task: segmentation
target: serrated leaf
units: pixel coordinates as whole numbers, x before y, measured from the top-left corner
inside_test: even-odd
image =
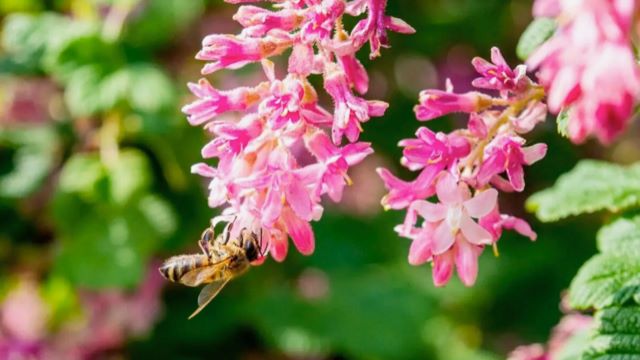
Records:
[[[630,254],[640,256],[640,214],[624,216],[618,218],[609,224],[600,229],[597,236],[598,246],[599,250],[604,253],[615,253]]]
[[[627,360],[640,359],[640,307],[636,306],[627,306],[608,308],[598,312],[596,316],[597,329],[593,337],[590,341],[588,349],[584,353],[582,359],[587,360]]]
[[[541,45],[552,36],[556,28],[556,23],[554,19],[548,18],[541,17],[534,19],[523,33],[520,38],[516,49],[516,53],[519,58],[524,61]]]
[[[630,208],[640,206],[640,163],[627,167],[600,161],[588,160],[583,160],[573,169],[560,177],[552,187],[535,194],[528,199],[526,206],[529,211],[535,212],[539,219],[546,222],[558,220],[569,216],[606,210],[612,212],[618,212]]]
[[[615,304],[622,305],[637,295],[640,289],[640,258],[630,254],[618,254],[607,253],[596,255],[581,267],[577,275],[573,280],[570,287],[569,298],[572,307],[581,310],[585,310],[594,308],[599,309]]]

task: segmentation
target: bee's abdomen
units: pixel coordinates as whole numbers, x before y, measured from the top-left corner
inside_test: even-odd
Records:
[[[177,282],[187,273],[193,270],[209,265],[209,258],[201,254],[200,254],[198,255],[184,255],[173,257],[165,261],[159,269],[159,271],[163,277],[173,282]]]

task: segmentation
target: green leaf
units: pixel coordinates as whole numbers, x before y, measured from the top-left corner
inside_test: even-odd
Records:
[[[585,310],[594,308],[598,309],[612,305],[621,305],[638,295],[640,288],[640,258],[632,254],[618,254],[606,253],[595,256],[582,266],[577,275],[572,282],[569,293],[569,299],[572,307],[581,310]]]
[[[124,205],[136,195],[148,189],[151,182],[151,170],[146,155],[138,150],[128,149],[120,152],[117,161],[108,169],[108,173],[110,182],[110,191],[111,199],[117,204]]]
[[[546,222],[558,220],[569,216],[605,210],[616,212],[635,207],[640,206],[640,163],[627,167],[594,160],[583,160],[573,169],[560,177],[552,187],[535,194],[528,199],[526,206],[529,211],[535,212],[539,219]]]
[[[71,21],[61,16],[47,13],[42,15],[12,14],[5,19],[1,42],[3,48],[9,56],[13,63],[31,71],[34,71],[40,68],[43,56],[52,38],[58,34],[61,29],[65,29]]]
[[[110,72],[120,67],[125,63],[123,53],[118,44],[105,41],[101,36],[98,28],[88,23],[79,23],[74,26],[69,27],[53,44],[49,46],[47,52],[43,61],[48,71],[52,73],[54,77],[63,82],[67,82],[74,74],[76,70],[85,66],[93,66],[100,69],[102,73]]]
[[[556,28],[555,19],[540,17],[535,19],[534,19],[523,33],[520,38],[516,49],[516,53],[519,58],[524,61],[539,47],[548,39],[552,36]]]
[[[91,199],[95,198],[100,186],[104,184],[106,180],[106,172],[97,154],[81,154],[74,154],[65,164],[60,175],[59,182],[59,191],[67,193],[76,193],[86,198]]]
[[[597,237],[599,250],[604,253],[628,254],[633,255],[640,256],[640,214],[632,215],[622,216],[602,228],[598,233]]]
[[[59,186],[54,197],[51,210],[59,239],[59,247],[54,265],[55,274],[69,280],[73,285],[94,288],[135,286],[143,278],[150,256],[176,229],[175,213],[169,204],[159,196],[149,193],[152,179],[150,166],[146,155],[138,149],[122,149],[112,163],[104,164],[98,154],[74,154],[66,163],[60,175]]]
[[[55,162],[58,139],[54,129],[50,127],[40,127],[27,130],[8,130],[0,131],[0,150],[14,149],[12,159],[13,166],[9,172],[0,176],[0,196],[10,198],[21,198],[31,194],[36,191],[53,168]]]
[[[629,360],[640,359],[640,307],[636,306],[626,306],[608,308],[598,312],[596,316],[597,329],[589,344],[589,348],[584,353],[582,359],[587,360]]]
[[[77,117],[90,116],[105,110],[106,108],[102,101],[101,89],[100,88],[103,78],[103,71],[99,66],[87,65],[76,70],[69,76],[64,95],[64,99],[68,109],[72,116]]]
[[[561,136],[565,137],[569,137],[568,127],[569,119],[570,108],[564,108],[557,116],[556,122],[557,124],[557,131]]]
[[[112,108],[120,104],[126,104],[137,111],[155,113],[175,107],[175,102],[176,96],[172,80],[159,68],[151,64],[142,63],[130,65],[117,71],[105,78],[104,82],[101,87],[102,101],[105,108]]]
[[[142,48],[157,47],[173,39],[183,30],[188,28],[192,23],[204,10],[204,5],[202,0],[157,0],[146,2],[145,15],[132,20],[128,25],[122,40],[127,44],[135,48]]]

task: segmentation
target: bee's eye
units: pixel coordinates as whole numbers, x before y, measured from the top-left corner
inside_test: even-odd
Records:
[[[204,240],[206,242],[210,242],[213,240],[214,234],[212,229],[210,228],[209,228],[205,230],[202,235],[202,240]]]
[[[252,239],[254,238],[250,238],[245,242],[244,247],[247,259],[252,262],[258,258],[259,252],[258,254],[258,249],[256,245],[257,243]]]

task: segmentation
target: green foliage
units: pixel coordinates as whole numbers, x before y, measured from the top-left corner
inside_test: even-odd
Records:
[[[522,60],[527,60],[530,55],[548,39],[552,36],[556,28],[556,23],[554,19],[548,18],[540,17],[533,20],[521,36],[516,49],[517,56]]]
[[[138,48],[143,47],[156,47],[169,41],[188,26],[195,18],[201,14],[204,9],[203,0],[156,0],[146,2],[146,16],[136,18],[130,23],[124,36],[123,42],[129,46]]]
[[[25,72],[34,72],[40,69],[43,57],[50,41],[52,36],[58,33],[69,26],[70,22],[61,16],[54,14],[33,15],[19,14],[12,14],[5,19],[1,43],[3,48],[13,63]]]
[[[589,347],[584,353],[582,357],[583,360],[607,360],[640,359],[640,306],[637,304],[632,304],[627,306],[606,308],[596,314],[596,329],[591,339]]]
[[[93,288],[134,286],[142,279],[150,256],[160,241],[173,234],[176,228],[175,214],[171,207],[159,196],[149,192],[151,171],[146,156],[137,150],[129,149],[120,152],[116,161],[104,164],[97,154],[77,154],[67,161],[60,176],[60,184],[53,203],[53,212],[61,242],[53,270],[74,284]]]
[[[613,360],[640,359],[640,215],[636,212],[620,215],[599,230],[596,241],[600,252],[583,265],[571,284],[569,292],[569,303],[576,310],[595,311],[596,324],[586,340],[582,335],[578,336],[564,358],[571,360]],[[573,170],[562,176],[553,187],[533,195],[526,204],[542,221],[551,221],[574,215],[604,210],[615,212],[636,208],[640,205],[640,163],[627,167],[603,162],[587,160],[579,163]]]
[[[638,290],[640,285],[640,262],[637,257],[631,254],[617,254],[603,253],[595,256],[582,267],[573,281],[570,290],[570,302],[573,307],[584,310],[595,308],[601,308],[612,305],[619,305],[628,299],[633,292]]]
[[[629,214],[618,218],[605,226],[599,231],[597,238],[599,250],[604,253],[625,254],[632,256],[636,256],[640,255],[640,214]]]
[[[0,154],[4,152],[11,155],[10,168],[0,173],[0,197],[13,198],[21,198],[29,195],[36,191],[43,182],[53,167],[55,162],[58,139],[53,127],[42,127],[37,129],[23,130],[0,130]]]
[[[526,205],[528,210],[536,213],[537,217],[543,221],[555,221],[569,216],[605,210],[616,212],[640,205],[640,164],[627,167],[600,161],[583,160],[576,167],[566,174],[561,176],[553,187],[537,193],[529,198]]]

